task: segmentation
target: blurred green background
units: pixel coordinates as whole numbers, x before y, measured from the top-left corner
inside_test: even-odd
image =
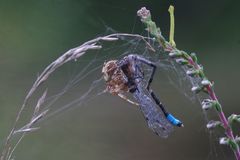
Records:
[[[191,52],[196,52],[209,78],[215,81],[215,89],[227,115],[240,113],[239,105],[239,86],[237,85],[240,80],[239,68],[240,48],[240,12],[239,8],[240,2],[236,0],[188,1],[184,0],[178,1],[156,0],[149,1],[123,0],[119,1],[103,0],[43,0],[39,1],[29,0],[0,0],[0,105],[0,142],[3,143],[4,139],[9,131],[15,118],[17,112],[28,90],[39,72],[62,53],[105,32],[106,28],[110,27],[120,32],[137,33],[142,33],[144,29],[135,12],[144,5],[151,10],[153,19],[160,25],[164,35],[168,38],[169,22],[168,8],[170,4],[175,6],[176,31],[175,38],[178,48]],[[115,97],[108,95],[109,101],[96,100],[90,103],[89,107],[77,108],[55,118],[43,122],[41,130],[27,136],[16,151],[16,159],[23,160],[54,159],[63,160],[67,159],[106,160],[156,160],[160,159],[169,160],[176,160],[234,159],[231,150],[225,146],[220,147],[217,143],[218,134],[208,132],[205,128],[206,122],[199,105],[191,102],[175,90],[169,90],[163,86],[160,90],[164,90],[166,94],[160,96],[171,106],[171,110],[183,120],[185,125],[184,129],[176,129],[175,133],[167,139],[162,139],[154,135],[147,127],[140,113],[125,107],[126,103]],[[240,126],[236,126],[238,134]]]

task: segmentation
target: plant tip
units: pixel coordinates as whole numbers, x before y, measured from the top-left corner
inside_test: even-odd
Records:
[[[137,15],[140,17],[141,17],[142,20],[146,20],[147,19],[151,16],[150,11],[145,8],[147,7],[142,7],[141,9],[137,11]]]

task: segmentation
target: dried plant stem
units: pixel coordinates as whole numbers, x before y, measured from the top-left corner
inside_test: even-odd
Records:
[[[38,76],[36,80],[33,84],[27,95],[24,100],[23,104],[18,112],[12,128],[4,143],[3,148],[1,152],[0,160],[7,160],[11,159],[13,153],[16,148],[26,134],[27,132],[31,132],[39,128],[32,128],[33,124],[34,124],[47,114],[48,110],[42,111],[44,112],[38,113],[40,109],[41,108],[39,107],[43,105],[46,94],[46,90],[44,93],[39,99],[31,119],[29,123],[26,124],[26,125],[19,129],[16,128],[23,111],[25,109],[29,99],[35,92],[40,85],[47,80],[50,75],[57,69],[66,63],[70,61],[76,60],[86,53],[87,51],[92,50],[98,50],[102,48],[102,45],[98,42],[103,41],[115,41],[120,40],[120,39],[125,37],[126,38],[128,37],[137,38],[143,41],[149,49],[154,50],[151,46],[146,39],[150,39],[148,37],[144,37],[140,35],[136,34],[118,33],[114,33],[116,34],[112,34],[105,36],[96,38],[86,42],[83,44],[75,48],[71,49],[58,58],[45,68],[42,73]],[[17,132],[22,134],[15,145],[11,147],[11,141],[14,136]]]
[[[198,93],[201,91],[207,93],[209,99],[203,100],[202,105],[203,109],[215,108],[219,117],[220,121],[210,121],[207,126],[208,128],[221,127],[225,130],[226,137],[220,139],[220,144],[228,144],[233,151],[237,160],[240,160],[240,152],[238,142],[239,137],[234,137],[231,125],[233,124],[231,122],[240,121],[240,116],[233,114],[227,119],[224,113],[215,93],[213,89],[213,83],[208,80],[203,71],[202,66],[198,64],[197,57],[194,53],[189,54],[176,48],[176,45],[174,41],[174,7],[170,5],[169,9],[171,26],[170,24],[170,39],[168,43],[161,33],[160,28],[157,28],[156,24],[152,21],[150,11],[144,7],[140,9],[137,13],[143,23],[147,26],[147,30],[152,36],[156,38],[156,39],[167,53],[169,53],[169,56],[173,58],[177,62],[188,67],[189,69],[186,74],[193,77],[201,77],[201,84],[198,86],[193,86],[192,91]]]

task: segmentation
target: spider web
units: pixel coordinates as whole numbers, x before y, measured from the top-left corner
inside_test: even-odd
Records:
[[[38,88],[35,95],[31,97],[28,110],[23,117],[28,120],[30,114],[34,109],[33,107],[43,92],[47,88],[48,92],[43,106],[40,110],[48,110],[48,113],[41,120],[45,120],[65,113],[69,110],[85,105],[92,100],[97,97],[106,95],[105,88],[105,83],[102,76],[101,70],[104,62],[115,59],[120,59],[129,54],[137,54],[146,58],[156,63],[159,69],[164,75],[160,75],[167,77],[168,81],[164,82],[173,86],[194,103],[201,100],[200,98],[191,92],[191,87],[199,83],[200,80],[195,78],[189,78],[185,73],[187,68],[181,66],[175,62],[168,56],[154,39],[146,38],[148,44],[141,38],[124,36],[120,35],[118,41],[110,42],[100,42],[102,48],[99,50],[91,50],[75,61],[71,61],[63,65],[52,74],[43,85]],[[151,69],[144,65],[142,65],[145,79],[146,80],[150,77]],[[107,35],[114,32],[111,30],[109,30],[104,34]]]
[[[120,59],[129,54],[137,54],[149,59],[157,64],[159,68],[167,70],[175,69],[167,57],[163,52],[162,48],[151,38],[142,39],[142,37],[119,35],[119,41],[106,42],[102,41],[98,43],[103,47],[98,50],[90,50],[81,57],[74,61],[70,61],[62,65],[51,74],[42,85],[38,86],[34,94],[29,99],[26,107],[21,116],[21,121],[17,124],[17,128],[21,130],[22,128],[31,117],[34,112],[36,104],[44,91],[47,89],[47,95],[42,106],[38,110],[45,112],[47,111],[45,115],[39,117],[38,122],[61,115],[69,110],[71,110],[80,106],[86,106],[88,102],[92,101],[95,98],[100,96],[104,98],[104,95],[109,94],[105,92],[105,83],[102,77],[101,71],[104,62],[115,59]],[[150,75],[150,71],[148,67],[144,66],[143,67],[146,79],[148,79]],[[105,34],[106,36],[113,32],[108,30]],[[55,60],[61,59],[62,54]]]
[[[43,119],[47,119],[62,115],[68,111],[78,107],[85,106],[89,107],[88,103],[95,99],[101,97],[106,101],[113,96],[105,92],[105,83],[102,76],[101,70],[104,62],[115,59],[120,59],[129,54],[137,54],[154,62],[158,67],[157,71],[161,71],[164,75],[159,74],[162,77],[167,77],[167,81],[163,82],[168,86],[174,86],[182,94],[188,98],[193,103],[200,101],[200,98],[191,92],[191,87],[199,83],[200,79],[190,78],[185,75],[186,69],[175,62],[168,56],[154,39],[147,38],[148,44],[140,38],[136,37],[119,36],[119,41],[113,42],[104,42],[101,44],[103,48],[99,50],[90,51],[82,57],[63,66],[55,72],[53,76],[48,79],[47,83],[40,88],[48,88],[48,94],[43,110],[49,109],[48,114]],[[150,76],[151,70],[148,66],[142,64],[141,68],[143,69],[145,79],[143,83],[146,83]],[[130,99],[134,100],[131,94],[127,94]],[[168,103],[163,101],[166,105]]]
[[[36,90],[36,94],[32,96],[22,117],[25,117],[18,126],[24,125],[24,120],[29,119],[29,114],[33,112],[35,104],[45,89],[47,88],[48,92],[44,104],[41,108],[41,110],[48,110],[47,114],[40,121],[45,121],[54,117],[62,115],[68,111],[81,106],[88,106],[88,103],[97,97],[102,96],[100,97],[107,101],[107,98],[103,96],[110,93],[105,93],[105,83],[102,77],[101,71],[104,62],[115,59],[120,59],[129,54],[138,54],[156,63],[159,69],[168,80],[166,83],[173,86],[193,103],[200,102],[204,95],[197,96],[191,92],[191,87],[199,84],[200,79],[187,77],[186,72],[187,68],[181,66],[172,60],[153,39],[147,38],[148,44],[139,37],[118,36],[119,40],[112,42],[100,42],[103,47],[99,50],[91,50],[86,53],[80,58],[75,61],[71,61],[63,65],[50,76],[45,83]],[[216,145],[215,146],[210,138],[211,150],[208,157],[217,156]],[[150,75],[150,69],[144,65],[143,68],[146,79],[148,79]],[[210,132],[210,137],[216,136],[211,133]],[[206,120],[208,116],[204,113]],[[108,30],[107,34],[109,34]]]
[[[103,48],[97,51],[91,51],[89,52],[79,59],[66,65],[61,67],[61,70],[56,72],[54,76],[50,78],[43,88],[48,88],[48,96],[45,103],[45,109],[50,109],[49,114],[44,118],[48,118],[60,115],[70,109],[85,105],[90,101],[95,98],[104,94],[110,94],[105,92],[105,83],[102,77],[101,71],[104,62],[115,59],[120,59],[127,55],[132,54],[137,54],[142,56],[156,63],[159,69],[163,71],[167,77],[169,81],[167,83],[174,86],[182,93],[188,98],[195,103],[195,101],[199,99],[191,91],[191,84],[187,83],[187,80],[194,84],[198,83],[194,78],[193,80],[189,79],[184,75],[185,69],[180,66],[172,61],[164,52],[160,46],[153,39],[148,39],[148,43],[154,48],[154,51],[150,48],[146,44],[142,39],[131,37],[127,37],[121,36],[120,41],[114,42],[110,42],[102,44]],[[143,64],[144,73],[146,78],[144,80],[148,79],[150,77],[151,69],[144,65]]]
[[[42,110],[49,110],[47,114],[42,119],[42,120],[61,115],[69,110],[85,105],[93,99],[99,96],[103,96],[105,94],[110,94],[105,92],[106,87],[101,73],[102,67],[104,62],[115,59],[120,59],[125,56],[131,54],[138,54],[143,56],[156,54],[147,46],[145,41],[139,37],[135,37],[119,36],[119,40],[112,42],[100,42],[102,47],[100,50],[91,50],[86,53],[80,58],[75,61],[71,61],[67,63],[62,66],[51,75],[44,84],[38,88],[35,95],[31,97],[31,101],[27,106],[33,106],[44,90],[47,88],[48,91]],[[31,111],[31,107],[30,107],[30,111],[26,112],[26,116],[22,117],[27,117]],[[148,42],[150,45],[153,41],[149,38]]]

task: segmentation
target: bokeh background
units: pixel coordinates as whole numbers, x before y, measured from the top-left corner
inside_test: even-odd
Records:
[[[137,33],[142,33],[144,28],[136,15],[136,11],[144,5],[151,10],[153,19],[160,25],[164,35],[168,38],[169,22],[169,16],[167,11],[170,4],[175,6],[176,31],[175,38],[178,48],[191,52],[196,52],[209,78],[215,81],[215,90],[224,108],[226,115],[233,113],[240,113],[239,105],[239,86],[240,76],[239,72],[240,44],[240,12],[239,8],[240,2],[236,0],[188,1],[183,0],[179,1],[155,0],[150,1],[124,0],[119,1],[103,0],[43,0],[39,1],[23,0],[0,0],[0,105],[0,140],[2,144],[12,125],[18,110],[21,105],[28,90],[39,72],[62,53],[76,46],[105,32],[109,27],[120,32]],[[210,133],[205,129],[206,121],[198,103],[191,102],[178,91],[162,85],[161,90],[165,92],[161,96],[175,114],[184,121],[185,127],[181,129],[176,129],[176,132],[167,139],[162,139],[152,133],[146,126],[140,112],[128,108],[125,102],[115,97],[108,95],[108,101],[95,100],[84,107],[80,107],[43,122],[40,130],[27,136],[19,146],[15,153],[15,159],[23,160],[54,159],[63,160],[67,159],[106,160],[157,160],[161,159],[168,160],[177,160],[234,159],[232,152],[227,146],[218,146],[218,136],[224,136],[215,132]],[[235,125],[235,132],[239,134],[239,125]]]

